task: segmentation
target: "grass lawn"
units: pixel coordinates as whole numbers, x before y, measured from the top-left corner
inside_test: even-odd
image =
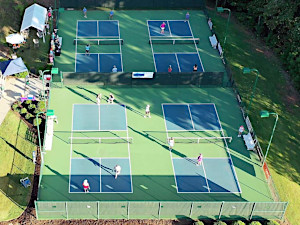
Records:
[[[267,110],[271,112],[275,112],[279,115],[279,119],[267,159],[268,166],[270,167],[272,176],[282,201],[289,201],[289,204],[286,216],[291,224],[300,224],[300,216],[299,212],[300,204],[300,155],[299,151],[300,139],[300,111],[296,96],[291,90],[289,85],[286,81],[284,72],[279,61],[264,44],[231,17],[225,49],[225,54],[237,85],[244,101],[249,104],[253,86],[255,81],[256,73],[246,74],[242,74],[242,67],[256,68],[260,74],[255,93],[249,114],[253,125],[264,152],[267,148],[275,119],[272,115],[268,118],[260,118],[260,110]],[[214,16],[214,11],[209,11],[219,38],[223,43],[228,13],[225,13]]]
[[[32,151],[36,151],[36,146],[27,140],[28,139],[27,132],[27,125],[16,115],[10,110],[0,127],[0,156],[1,160],[0,169],[0,221],[9,220],[16,218],[24,211],[30,199],[32,188],[25,188],[21,185],[19,180],[22,178],[28,177],[32,180],[34,169],[34,165],[32,161]]]

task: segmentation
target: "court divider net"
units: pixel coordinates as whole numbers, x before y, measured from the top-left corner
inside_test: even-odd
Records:
[[[73,42],[74,45],[106,45],[123,45],[124,40],[123,39],[109,38],[107,39],[74,39]]]
[[[230,143],[232,141],[232,137],[172,137],[174,139],[175,143],[182,143],[193,144],[210,143],[222,142],[225,143],[225,142]],[[171,137],[169,138],[167,140],[168,144]]]
[[[131,137],[69,137],[69,144],[111,144],[126,143],[130,143],[130,145],[133,141],[133,138]]]

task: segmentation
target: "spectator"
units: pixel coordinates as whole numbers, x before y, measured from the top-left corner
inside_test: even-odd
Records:
[[[213,24],[211,18],[209,18],[208,21],[208,25],[211,31],[212,31],[213,27]]]

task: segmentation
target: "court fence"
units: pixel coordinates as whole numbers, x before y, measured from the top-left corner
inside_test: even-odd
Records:
[[[38,220],[61,219],[174,219],[185,218],[198,219],[231,220],[240,219],[249,220],[282,219],[285,213],[288,203],[286,202],[201,202],[184,202],[174,201],[170,202],[166,201],[35,201],[36,215]]]
[[[60,82],[64,85],[88,85],[111,86],[130,86],[134,87],[139,86],[145,86],[158,87],[162,86],[199,87],[226,87],[230,84],[225,76],[224,72],[206,72],[172,73],[154,73],[153,78],[143,79],[145,78],[132,78],[132,73],[127,72],[121,73],[101,73],[93,72],[85,73],[65,72],[61,72],[54,80],[54,82]]]
[[[205,6],[205,0],[184,0],[186,1],[178,0],[163,0],[165,1],[157,0],[149,0],[145,1],[135,0],[109,0],[111,1],[103,0],[84,0],[86,1],[78,0],[55,0],[56,4],[56,7],[61,8],[68,8],[83,9],[83,7],[90,9],[102,8],[115,9],[162,9],[166,10],[175,9],[203,9]]]

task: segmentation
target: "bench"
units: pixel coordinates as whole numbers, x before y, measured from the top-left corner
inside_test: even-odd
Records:
[[[216,37],[215,34],[211,36],[209,36],[209,39],[212,47],[215,49],[217,48],[217,46],[218,42]]]
[[[250,132],[246,135],[243,135],[243,139],[247,148],[247,150],[254,150],[256,144],[252,137],[251,133]]]

